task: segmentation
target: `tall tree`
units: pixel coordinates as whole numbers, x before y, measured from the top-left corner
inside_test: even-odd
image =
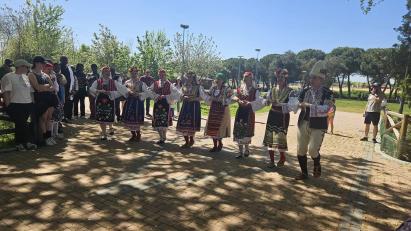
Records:
[[[302,73],[302,76],[300,80],[304,82],[306,84],[308,81],[307,76],[308,78],[308,74],[312,68],[315,63],[320,60],[324,60],[326,55],[322,50],[312,49],[307,49],[299,52],[298,52],[296,56],[300,67],[299,67]]]
[[[275,82],[275,74],[274,76],[275,68],[275,64],[277,60],[280,56],[279,54],[270,54],[263,57],[259,60],[260,64],[259,66],[261,70],[262,74],[261,76],[263,77],[262,79],[264,83],[268,86],[270,85],[273,86]],[[273,64],[273,65],[270,64],[274,63]]]
[[[299,62],[295,53],[291,51],[287,51],[276,59],[275,62],[273,66],[276,68],[286,68],[289,72],[289,81],[292,82],[298,81],[300,80],[301,72]]]
[[[181,33],[176,33],[173,41],[174,53],[174,63],[178,66],[176,67],[181,67],[181,74],[190,70],[194,71],[198,76],[205,77],[212,75],[218,71],[222,67],[222,63],[219,52],[215,43],[211,37],[208,37],[202,34],[196,35],[192,33],[187,34],[184,39],[184,44],[183,41],[183,37]]]
[[[137,48],[139,52],[137,56],[141,64],[143,69],[150,69],[153,75],[157,76],[159,68],[163,68],[167,70],[170,76],[173,76],[174,70],[172,63],[173,52],[171,48],[170,41],[167,37],[163,31],[153,32],[146,31],[143,37],[137,36]]]
[[[244,59],[234,58],[230,58],[223,61],[223,72],[227,78],[231,80],[231,84],[235,87],[239,86],[239,82],[240,82],[242,74],[244,71],[245,70],[244,65],[245,60]]]
[[[345,68],[343,72],[342,78],[338,77],[337,79],[339,83],[340,91],[341,94],[342,92],[342,87],[344,83],[345,77],[347,80],[348,96],[350,99],[351,95],[351,82],[350,78],[352,74],[359,72],[360,68],[361,60],[361,56],[364,51],[363,49],[359,48],[341,47],[340,47],[333,49],[328,55],[331,57],[338,57],[343,64]]]
[[[407,51],[407,56],[405,70],[404,79],[401,85],[402,87],[402,91],[401,104],[399,110],[402,114],[405,101],[409,101],[409,105],[411,108],[411,78],[409,72],[410,72],[409,67],[411,52],[411,0],[407,0],[407,4],[406,5],[407,9],[407,13],[402,17],[402,23],[399,27],[395,29],[399,34],[398,39],[400,44],[396,45],[403,50]]]
[[[126,45],[119,41],[115,35],[111,31],[108,27],[100,24],[100,28],[98,33],[93,33],[93,37],[92,41],[91,50],[97,63],[100,65],[106,65],[115,66],[118,71],[122,72],[126,72],[128,67],[130,58],[131,58],[130,49]]]
[[[73,44],[63,42],[65,37],[71,33],[71,30],[60,25],[64,11],[63,7],[59,5],[55,5],[38,0],[35,1],[27,0],[19,10],[15,10],[7,6],[1,7],[0,20],[3,24],[0,28],[0,39],[2,39],[5,45],[4,52],[6,56],[13,59],[22,58],[30,60],[33,55],[40,54],[50,58],[56,58],[61,55],[61,50]]]

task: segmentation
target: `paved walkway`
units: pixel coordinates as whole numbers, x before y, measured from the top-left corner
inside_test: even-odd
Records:
[[[286,165],[277,171],[271,171],[265,167],[266,156],[261,144],[265,125],[257,122],[251,157],[245,160],[234,159],[237,149],[231,139],[224,140],[226,147],[223,152],[216,154],[208,153],[212,141],[201,136],[191,150],[182,150],[177,147],[183,143],[183,139],[176,136],[173,128],[169,135],[169,142],[162,148],[155,144],[157,137],[147,122],[141,143],[127,143],[129,133],[120,126],[116,126],[116,133],[113,140],[103,142],[99,140],[98,126],[94,124],[82,124],[88,120],[78,120],[67,128],[67,140],[54,147],[21,153],[0,153],[0,230],[393,230],[404,220],[411,215],[411,166],[384,158],[374,150],[374,144],[358,142],[363,129],[361,114],[337,112],[335,135],[326,135],[322,150],[323,178],[297,182],[292,179],[299,171],[296,155],[296,115],[292,116],[289,137],[290,148]],[[257,114],[256,121],[265,123],[266,114]],[[312,161],[309,159],[309,169],[312,170]]]

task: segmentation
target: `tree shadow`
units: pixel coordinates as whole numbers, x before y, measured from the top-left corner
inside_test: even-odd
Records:
[[[0,230],[20,230],[30,228],[34,230],[74,230],[91,229],[126,230],[332,230],[338,230],[342,214],[347,214],[351,220],[357,217],[346,212],[350,205],[360,208],[375,219],[368,220],[373,227],[382,230],[393,228],[378,219],[391,219],[404,220],[407,215],[406,211],[398,211],[397,207],[411,207],[407,202],[411,194],[411,188],[407,187],[399,190],[361,178],[362,184],[358,185],[358,168],[380,168],[381,164],[361,158],[353,158],[342,153],[328,153],[323,155],[323,176],[318,179],[311,178],[303,182],[292,179],[300,171],[293,150],[287,156],[288,161],[284,167],[271,172],[265,166],[266,151],[252,146],[250,158],[236,160],[237,147],[226,138],[224,150],[218,153],[208,153],[212,141],[199,135],[193,148],[183,150],[178,146],[184,141],[171,130],[167,143],[163,146],[156,145],[157,134],[149,128],[142,129],[142,141],[138,143],[127,143],[128,131],[120,128],[116,129],[115,139],[103,142],[98,139],[98,127],[95,123],[81,124],[72,123],[68,127],[68,141],[51,148],[43,148],[33,152],[0,154]],[[389,207],[384,201],[369,199],[368,193],[383,197],[388,195]],[[366,187],[368,195],[352,188]],[[310,173],[314,164],[309,160]]]

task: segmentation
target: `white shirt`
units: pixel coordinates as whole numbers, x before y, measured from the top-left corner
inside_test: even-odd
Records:
[[[34,92],[34,90],[31,85],[29,81],[28,76],[24,74],[20,75],[13,73],[8,73],[2,78],[1,83],[1,88],[2,92],[6,92],[9,91],[10,93],[10,103],[33,103],[33,99],[32,92]]]

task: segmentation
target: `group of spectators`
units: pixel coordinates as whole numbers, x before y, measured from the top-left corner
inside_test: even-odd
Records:
[[[90,103],[90,119],[94,119],[95,115],[95,98],[87,92],[93,82],[100,78],[100,75],[96,64],[91,65],[91,73],[86,74],[84,70],[84,65],[80,63],[75,66],[70,65],[67,56],[61,56],[59,62],[53,62],[53,60],[45,58],[41,56],[37,56],[32,59],[30,64],[27,60],[19,59],[14,61],[6,59],[0,69],[2,105],[3,110],[15,124],[15,141],[17,150],[22,151],[29,149],[33,149],[44,145],[51,146],[56,144],[58,140],[64,139],[62,123],[70,123],[72,119],[85,118],[85,100],[88,96]],[[114,68],[111,68],[113,79],[120,82],[124,81],[122,77],[117,73]],[[119,104],[122,99],[117,99],[116,104],[118,105],[116,113],[117,121],[121,121]],[[143,79],[149,82],[155,81],[147,70]],[[146,115],[151,116],[149,112],[150,102],[147,98]]]

